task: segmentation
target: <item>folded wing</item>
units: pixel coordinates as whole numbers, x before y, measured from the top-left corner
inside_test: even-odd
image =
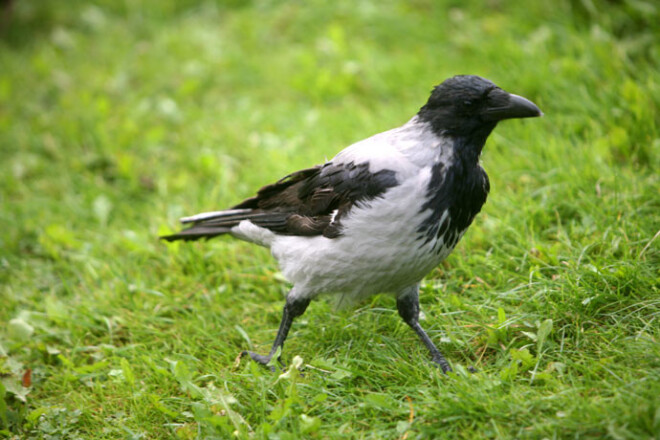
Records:
[[[306,169],[293,173],[273,184],[261,188],[254,197],[247,199],[228,210],[205,213],[181,219],[182,223],[192,225],[176,234],[160,237],[168,241],[181,240],[195,240],[201,238],[209,238],[228,233],[242,221],[247,220],[258,226],[282,235],[313,236],[322,235],[328,238],[334,238],[341,235],[341,219],[355,204],[368,201],[380,196],[388,189],[398,184],[394,171],[385,169],[374,173],[370,173],[368,163],[355,164],[351,162],[335,164],[329,162],[324,165]]]

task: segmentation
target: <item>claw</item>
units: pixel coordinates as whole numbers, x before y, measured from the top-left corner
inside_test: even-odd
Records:
[[[453,370],[446,360],[441,354],[439,357],[434,356],[432,359],[433,362],[439,366],[444,374],[446,374],[450,372],[453,372]]]
[[[278,332],[270,352],[268,355],[262,355],[249,351],[243,351],[240,356],[249,355],[251,359],[275,372],[275,368],[271,362],[272,358],[275,357],[283,369],[285,366],[280,356],[283,345],[293,321],[296,317],[302,315],[311,301],[310,298],[297,299],[293,296],[289,295],[283,311],[283,315]]]
[[[272,359],[272,355],[262,355],[249,351],[245,351],[241,352],[241,357],[249,355],[252,360],[269,369],[274,372],[276,370],[273,365],[269,365]],[[278,361],[283,368],[284,364],[278,356]]]

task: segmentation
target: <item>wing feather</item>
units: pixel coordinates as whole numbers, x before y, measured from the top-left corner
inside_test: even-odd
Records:
[[[323,235],[329,238],[341,236],[341,218],[358,202],[368,201],[380,196],[388,189],[398,184],[393,170],[381,170],[375,173],[370,173],[368,163],[355,164],[351,162],[335,164],[329,162],[324,165],[301,170],[286,176],[275,183],[262,187],[254,197],[249,198],[227,210],[204,213],[182,219],[183,223],[193,223],[190,227],[176,234],[162,237],[167,240],[208,238],[228,233],[242,221],[248,220],[257,225],[279,234],[305,236]]]

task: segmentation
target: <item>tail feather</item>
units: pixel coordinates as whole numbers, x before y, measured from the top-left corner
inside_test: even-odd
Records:
[[[208,221],[220,219],[228,217],[235,216],[245,215],[251,213],[253,209],[228,209],[228,210],[208,212],[203,213],[192,216],[186,217],[180,219],[181,223],[185,224],[188,223],[198,223],[204,221]]]
[[[216,236],[225,234],[230,232],[232,228],[220,227],[208,227],[200,225],[197,225],[174,234],[161,236],[159,238],[170,242],[178,240],[190,241],[205,238],[212,238]]]
[[[230,210],[203,213],[181,219],[182,224],[188,224],[193,223],[187,228],[177,233],[159,237],[167,241],[184,240],[189,241],[204,238],[210,238],[229,233],[243,220],[249,220],[256,225],[262,227],[275,231],[286,231],[288,213],[280,212],[264,212],[260,210],[246,209],[228,209]]]
[[[231,209],[223,211],[207,212],[188,217],[180,218],[181,223],[186,224],[193,223],[187,228],[177,233],[159,237],[167,241],[183,240],[188,241],[197,240],[203,238],[211,238],[231,232],[232,227],[236,226],[243,220],[249,217],[252,211],[251,209]]]

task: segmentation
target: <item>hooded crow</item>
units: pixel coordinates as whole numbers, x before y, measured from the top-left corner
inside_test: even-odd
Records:
[[[417,334],[430,352],[432,360],[445,372],[451,371],[449,364],[419,323],[419,288],[422,278],[448,256],[482,207],[489,191],[489,180],[478,159],[488,136],[500,120],[541,116],[542,112],[534,103],[522,97],[508,93],[490,81],[472,74],[451,77],[434,88],[427,102],[412,119],[402,126],[376,135],[351,145],[324,164],[292,173],[273,184],[262,187],[256,195],[227,210],[204,213],[181,219],[189,227],[176,234],[160,237],[169,241],[208,238],[226,234],[269,248],[293,287],[287,295],[279,330],[268,355],[245,352],[254,360],[266,366],[283,345],[294,319],[304,313],[311,300],[322,294],[336,295],[340,304],[350,304],[379,293],[389,293],[395,296],[399,315]]]

